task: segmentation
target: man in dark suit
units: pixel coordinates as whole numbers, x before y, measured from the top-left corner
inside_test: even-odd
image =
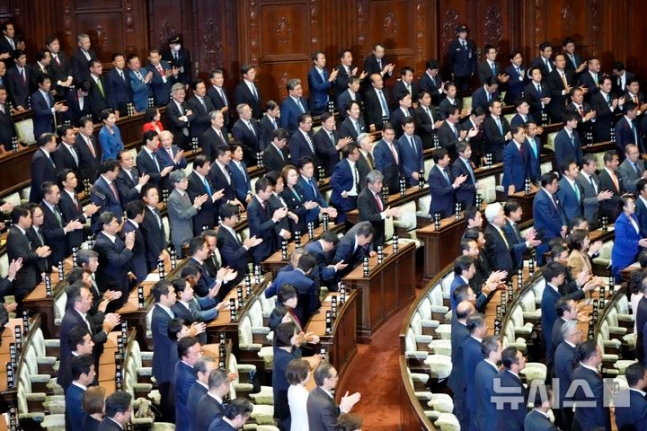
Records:
[[[233,182],[233,178],[230,167],[231,157],[231,152],[229,149],[219,148],[215,162],[211,166],[209,172],[209,177],[214,188],[214,189],[223,191],[223,198],[214,203],[214,211],[218,214],[221,206],[227,203],[238,206],[241,210],[244,208],[241,203],[236,197],[235,186]]]
[[[555,159],[558,165],[561,166],[565,160],[570,159],[575,160],[576,164],[581,165],[583,155],[580,137],[576,130],[578,122],[574,114],[564,114],[564,128],[556,135],[554,143],[555,155]]]
[[[123,242],[117,235],[120,225],[115,214],[108,211],[101,214],[99,218],[98,226],[101,231],[97,236],[94,247],[94,249],[99,255],[99,268],[97,272],[97,278],[108,278],[117,282],[121,288],[122,294],[121,304],[125,301],[130,291],[130,284],[128,274],[131,269],[131,264],[135,239],[134,233],[126,234]]]
[[[393,124],[386,122],[382,131],[382,139],[373,146],[374,168],[383,173],[385,185],[389,188],[390,193],[396,192],[399,188],[399,180],[401,173],[402,164],[400,151],[399,147],[395,141],[395,132]]]
[[[257,120],[253,118],[252,106],[245,104],[239,104],[236,109],[239,117],[232,129],[232,134],[236,140],[242,144],[246,163],[250,166],[254,166],[256,163],[257,154],[261,148],[260,140],[261,138],[261,133],[257,123]]]
[[[559,188],[556,194],[569,226],[572,226],[572,222],[575,218],[583,216],[583,193],[576,181],[577,176],[580,170],[573,160],[566,159],[560,169],[562,177],[558,184]]]
[[[522,64],[523,60],[522,53],[517,50],[513,50],[508,57],[510,64],[509,66],[505,68],[505,74],[509,77],[506,94],[503,101],[508,105],[514,104],[515,101],[522,97],[525,84],[526,76]]]
[[[446,148],[438,148],[433,151],[432,157],[435,164],[431,170],[428,178],[428,182],[432,199],[429,212],[433,218],[436,213],[440,213],[442,217],[447,217],[454,213],[455,207],[455,190],[467,180],[467,175],[462,175],[455,178],[447,171],[450,161]]]
[[[242,241],[234,229],[239,220],[238,209],[235,205],[226,204],[220,207],[220,217],[222,221],[217,236],[217,246],[223,261],[223,267],[228,267],[234,270],[238,273],[238,277],[231,283],[234,285],[241,281],[245,276],[248,271],[248,264],[252,256],[251,250],[255,247],[263,242],[263,238],[257,238],[253,236]]]
[[[526,361],[524,356],[521,351],[514,347],[507,347],[501,353],[501,361],[503,365],[503,369],[494,377],[493,387],[496,388],[495,393],[505,393],[512,401],[504,403],[495,412],[497,430],[516,431],[523,430],[527,407],[527,392],[519,376],[520,371],[524,369]]]
[[[167,241],[161,214],[158,208],[160,200],[159,191],[153,184],[147,184],[142,187],[141,197],[145,205],[145,214],[144,219],[140,226],[143,233],[146,245],[146,260],[149,272],[156,268],[159,260],[166,260],[170,259],[167,249]]]
[[[50,75],[55,86],[55,90],[59,99],[64,99],[67,95],[69,87],[72,83],[73,80],[71,67],[64,50],[61,50],[60,42],[56,35],[47,35],[45,42],[47,48],[51,54],[52,59],[49,66],[50,70]]]
[[[389,106],[389,98],[388,94],[384,89],[383,77],[378,73],[371,75],[371,88],[364,93],[365,103],[365,121],[370,131],[382,130],[385,120],[388,120],[390,115]]]
[[[62,220],[65,225],[77,219],[83,226],[99,209],[99,207],[91,203],[84,209],[81,205],[80,201],[76,195],[76,191],[79,181],[76,175],[70,170],[63,170],[58,175],[58,184],[61,191],[61,196],[58,203],[62,216]],[[71,255],[74,247],[79,250],[81,245],[84,240],[84,233],[82,229],[67,233],[67,244],[65,257]]]
[[[298,118],[298,127],[290,137],[288,145],[292,164],[296,164],[297,161],[304,157],[308,157],[313,160],[316,166],[320,166],[315,147],[315,143],[314,136],[311,130],[312,128],[312,117],[308,114],[300,114]],[[318,172],[315,172],[315,177],[318,177]]]
[[[338,275],[340,279],[349,272],[356,266],[362,262],[364,257],[369,255],[369,249],[372,245],[375,231],[371,223],[367,222],[358,223],[344,235],[340,241],[335,253],[334,262],[338,263],[342,261],[348,265],[345,270],[339,271]]]
[[[155,155],[161,168],[172,166],[172,171],[180,170],[186,168],[188,164],[183,151],[177,146],[173,144],[173,136],[171,132],[165,130],[159,134],[160,146],[156,152],[155,150]]]
[[[604,405],[604,399],[609,395],[604,393],[605,389],[602,379],[596,369],[602,362],[602,353],[596,342],[591,340],[585,342],[578,347],[578,352],[580,360],[580,364],[575,369],[573,373],[573,381],[577,381],[580,383],[576,388],[573,397],[575,408],[574,422],[572,429],[576,431],[592,430],[598,428],[611,429],[609,409]]]
[[[314,177],[314,162],[309,158],[305,157],[298,160],[296,166],[300,175],[296,185],[304,197],[304,202],[312,201],[318,204],[316,207],[306,210],[305,220],[306,224],[311,222],[316,227],[319,223],[319,214],[327,214],[331,218],[337,217],[337,211],[332,207],[330,207],[328,202],[321,192]]]
[[[196,415],[193,419],[193,430],[207,430],[212,422],[223,417],[225,413],[225,408],[223,398],[228,395],[230,388],[230,384],[226,370],[217,369],[210,372],[208,380],[208,392],[199,401],[196,408]]]
[[[69,108],[61,102],[54,103],[54,99],[50,93],[51,83],[50,78],[45,75],[40,75],[37,79],[38,90],[33,93],[31,97],[31,104],[33,112],[34,136],[38,137],[45,133],[50,133],[54,132],[54,117],[57,112],[66,112]]]
[[[95,368],[94,361],[91,355],[81,355],[72,357],[69,365],[71,370],[72,383],[67,389],[65,393],[65,402],[66,406],[65,417],[67,430],[82,431],[84,419],[87,417],[87,413],[83,410],[82,403],[83,395],[87,387],[91,385],[95,378]]]
[[[599,59],[595,57],[590,57],[587,61],[587,66],[586,70],[581,73],[578,80],[578,87],[584,87],[588,89],[585,99],[588,101],[590,100],[591,96],[599,92],[599,83],[602,76],[601,69],[601,64]]]
[[[361,105],[362,98],[359,92],[360,84],[360,79],[355,76],[351,76],[348,80],[347,87],[341,94],[337,93],[337,108],[339,112],[339,118],[341,122],[346,119],[348,107],[351,101],[358,101]],[[340,79],[338,74],[337,82]],[[341,69],[334,69],[338,71]]]
[[[103,67],[101,61],[94,58],[88,62],[89,75],[88,80],[91,84],[89,96],[90,96],[90,109],[95,122],[100,122],[101,118],[100,115],[102,111],[111,109],[110,102],[112,96],[108,84],[106,77],[103,74]],[[119,112],[116,110],[117,118],[119,118]]]
[[[4,148],[6,150],[10,150],[13,139],[17,137],[15,126],[7,102],[8,93],[6,87],[0,85],[0,143]]]
[[[319,284],[312,279],[311,276],[318,276],[318,273],[312,274],[312,271],[316,271],[317,262],[315,257],[307,253],[303,253],[298,259],[296,267],[290,271],[280,271],[275,279],[268,289],[265,290],[265,297],[270,298],[278,294],[280,288],[286,284],[293,286],[296,292],[298,298],[297,305],[294,309],[294,313],[300,325],[304,325],[309,321],[311,316],[320,308],[319,292],[320,288]]]
[[[556,346],[554,353],[554,376],[559,382],[559,394],[558,402],[555,407],[560,410],[556,412],[556,422],[559,423],[562,429],[571,429],[573,416],[572,405],[572,400],[567,395],[573,379],[573,372],[577,363],[576,353],[577,347],[582,341],[582,331],[578,329],[576,320],[570,320],[563,323],[561,327],[560,334],[564,340]]]
[[[187,191],[192,202],[197,197],[207,194],[209,198],[202,205],[193,219],[193,225],[194,236],[198,235],[205,229],[212,229],[215,224],[216,216],[213,211],[216,203],[224,194],[223,190],[216,190],[213,186],[209,177],[210,163],[204,155],[199,155],[194,159],[193,170],[188,176],[189,185]]]
[[[262,239],[262,243],[253,249],[254,263],[258,264],[272,254],[276,248],[274,236],[274,228],[276,224],[287,216],[287,208],[279,208],[270,213],[269,200],[272,193],[272,187],[266,178],[260,178],[255,185],[255,190],[256,194],[248,206],[247,210],[251,236]]]
[[[16,37],[14,24],[10,18],[9,20],[4,21],[1,28],[3,35],[0,39],[0,58],[8,68],[14,65],[10,54],[17,50],[21,51],[25,49],[25,42]]]
[[[285,148],[289,134],[285,129],[280,128],[274,131],[272,142],[267,146],[262,155],[263,163],[267,172],[275,171],[279,173],[288,162],[288,153]]]
[[[37,138],[38,150],[35,151],[32,157],[30,166],[31,170],[31,183],[29,201],[33,203],[39,203],[42,199],[41,185],[47,181],[56,183],[57,168],[51,154],[56,150],[56,139],[54,133],[44,133]]]
[[[565,69],[574,75],[578,75],[586,68],[587,64],[582,58],[579,54],[575,53],[575,44],[574,40],[570,37],[563,38],[562,44],[564,55],[566,62]]]
[[[350,211],[356,208],[356,202],[357,196],[361,190],[360,183],[360,177],[357,165],[360,155],[359,149],[353,144],[348,144],[341,150],[344,157],[336,166],[330,180],[330,185],[332,190],[330,203],[338,212],[337,222],[342,223],[346,221],[346,212]]]
[[[615,126],[616,145],[620,151],[624,152],[625,146],[629,143],[636,144],[643,153],[646,151],[636,123],[637,114],[638,114],[639,107],[632,102],[626,101],[623,107],[623,117],[619,119]]]
[[[359,78],[357,90],[353,90],[355,91],[359,90],[359,85],[368,74],[364,71],[358,77],[357,75],[358,67],[352,67],[353,58],[350,49],[342,49],[339,54],[340,65],[337,67],[338,73],[336,80],[336,84],[335,93],[338,97],[351,86],[349,83],[351,78],[355,77]]]
[[[424,176],[424,162],[422,141],[418,136],[414,135],[415,125],[413,117],[406,117],[402,128],[404,132],[397,143],[400,151],[401,161],[402,167],[407,183],[409,187],[419,184],[421,172]]]
[[[427,91],[421,90],[419,93],[419,101],[418,105],[414,110],[414,115],[416,130],[416,134],[421,138],[425,149],[432,148],[434,145],[434,136],[438,134],[438,129],[442,126],[443,122],[437,115],[435,108],[431,106],[431,95]]]
[[[545,82],[548,86],[550,91],[550,100],[548,108],[552,122],[561,122],[568,96],[574,84],[572,72],[568,70],[566,56],[562,53],[558,53],[555,57],[555,69],[546,77]],[[538,121],[541,121],[541,118],[534,118]]]
[[[236,105],[245,104],[249,106],[252,110],[252,117],[256,119],[260,119],[262,115],[261,98],[258,88],[254,82],[256,75],[256,67],[246,64],[241,67],[242,80],[235,89],[234,100]]]
[[[360,118],[361,110],[360,103],[356,101],[351,101],[348,105],[346,112],[347,115],[345,120],[339,125],[339,134],[341,138],[352,138],[355,142],[360,134],[368,132],[364,120]]]
[[[105,417],[99,425],[98,430],[101,431],[119,431],[124,429],[131,420],[132,412],[132,408],[131,404],[132,400],[132,396],[128,393],[123,391],[117,391],[107,397],[105,404]]]
[[[490,114],[483,122],[483,127],[486,143],[486,152],[493,154],[493,162],[496,163],[502,161],[503,150],[506,142],[511,139],[510,127],[506,118],[501,115],[502,111],[502,107],[501,102],[495,99],[491,101],[489,108]]]
[[[305,251],[316,258],[317,265],[315,269],[319,274],[319,279],[322,285],[326,285],[330,291],[337,291],[339,279],[337,273],[346,268],[347,264],[341,261],[333,264],[334,251],[339,243],[339,237],[332,231],[328,231],[323,233],[319,239],[308,243],[305,247]]]
[[[543,264],[543,255],[548,249],[550,240],[564,235],[567,228],[567,223],[564,216],[562,208],[555,196],[558,188],[557,174],[549,172],[541,176],[541,188],[536,194],[533,201],[533,215],[534,225],[542,244],[537,247],[537,260]]]
[[[202,79],[198,79],[193,82],[193,94],[187,101],[189,108],[194,114],[193,120],[191,122],[190,132],[191,136],[200,138],[209,128],[211,125],[211,112],[216,109],[210,97],[207,96],[206,84]]]
[[[191,337],[185,337],[178,340],[177,347],[179,360],[175,365],[173,386],[175,393],[175,407],[176,429],[186,431],[190,430],[188,412],[188,397],[190,389],[196,381],[196,377],[193,368],[200,355],[201,349],[201,345],[197,338]]]
[[[22,51],[17,50],[11,53],[16,65],[8,69],[6,76],[7,85],[13,108],[19,112],[23,112],[29,108],[29,103],[28,99],[35,89],[30,85],[34,82],[32,76],[34,72],[27,63],[26,54]]]
[[[211,126],[205,130],[205,131],[199,139],[200,146],[202,150],[202,154],[211,162],[215,161],[216,153],[216,149],[219,147],[227,147],[229,144],[229,140],[226,128],[224,126],[224,114],[220,111],[216,110],[210,112],[210,122]]]
[[[402,136],[403,132],[403,128],[404,122],[406,118],[413,118],[414,114],[414,111],[412,107],[412,100],[410,94],[408,92],[399,94],[399,98],[396,100],[399,106],[391,112],[390,117],[390,121],[394,128],[396,132],[396,139],[398,139]]]
[[[77,147],[75,144],[76,138],[76,134],[73,128],[70,126],[63,125],[58,128],[58,135],[61,140],[61,144],[58,146],[56,151],[52,153],[52,156],[56,165],[58,173],[67,169],[72,171],[79,179],[81,176],[81,158]],[[83,189],[80,183],[77,191],[82,191]]]
[[[115,160],[108,160],[101,164],[99,171],[100,175],[93,185],[90,194],[90,201],[101,208],[94,216],[92,220],[92,227],[95,232],[99,230],[97,226],[99,214],[105,211],[111,211],[120,221],[123,210],[123,203],[116,185],[115,181],[119,173],[119,163]]]
[[[452,74],[453,80],[456,84],[459,90],[468,90],[472,76],[476,73],[477,67],[477,54],[476,45],[471,40],[467,40],[469,30],[466,25],[459,25],[456,31],[457,37],[450,43],[448,49],[448,67]]]
[[[152,73],[152,78],[150,81],[150,87],[152,91],[156,106],[166,106],[169,102],[172,85],[176,82],[173,72],[173,70],[167,61],[163,60],[158,49],[154,48],[149,51],[148,59],[149,63],[144,71],[145,74]],[[183,84],[181,88],[185,88]]]
[[[241,144],[234,144],[231,146],[232,152],[232,159],[230,165],[230,170],[235,190],[236,198],[245,208],[250,201],[252,198],[252,188],[251,181],[246,163],[243,160],[244,153]]]
[[[496,77],[489,77],[485,80],[484,84],[472,93],[472,104],[473,108],[482,107],[486,110],[489,106],[491,101],[499,99],[498,83]]]
[[[190,130],[190,126],[196,115],[185,101],[186,94],[184,85],[180,83],[175,83],[171,88],[171,99],[168,104],[166,112],[167,128],[174,135],[174,142],[184,150],[189,150]]]
[[[454,314],[456,318],[452,322],[451,341],[452,351],[452,371],[448,380],[448,386],[453,390],[454,409],[454,413],[459,421],[462,429],[469,429],[469,417],[466,410],[465,399],[465,384],[462,365],[463,359],[462,344],[470,337],[470,333],[466,326],[467,318],[475,312],[474,305],[468,301],[462,301],[456,306]]]
[[[91,49],[91,42],[90,37],[86,34],[79,34],[77,37],[77,42],[78,48],[75,52],[71,61],[72,75],[75,83],[79,83],[84,80],[88,80],[90,76],[90,73],[88,69],[88,62],[92,59],[97,57],[95,51]]]
[[[321,122],[322,126],[314,135],[314,144],[318,162],[322,166],[327,177],[331,176],[337,163],[340,161],[340,151],[345,145],[351,142],[350,138],[341,139],[335,127],[335,118],[333,114],[324,111],[321,117]],[[293,159],[294,163],[299,159]],[[292,152],[292,147],[289,148]]]
[[[512,138],[505,147],[503,151],[503,173],[502,184],[506,198],[515,193],[524,190],[525,180],[530,178],[529,171],[529,161],[530,155],[525,144],[525,130],[523,126],[519,125],[512,125],[510,131]]]
[[[504,210],[500,203],[492,203],[486,207],[485,214],[488,224],[485,229],[485,237],[486,255],[491,267],[506,271],[511,275],[516,267],[513,257],[515,251],[512,244],[508,242],[506,234],[504,230],[507,221],[504,214]]]
[[[626,71],[624,63],[620,61],[615,61],[612,66],[612,75],[611,75],[613,82],[612,87],[612,91],[615,96],[620,97],[624,95],[627,90],[627,87],[630,79],[635,78],[633,73]]]
[[[173,69],[177,71],[177,74],[174,74],[176,81],[184,85],[187,89],[192,80],[192,70],[193,64],[191,61],[190,52],[182,46],[183,42],[181,35],[175,34],[168,39],[168,49],[163,49],[161,53],[162,58],[168,62]]]
[[[477,69],[479,81],[481,85],[485,84],[488,78],[492,77],[500,84],[505,84],[509,78],[505,73],[499,62],[495,61],[498,54],[497,49],[493,45],[487,44],[484,48],[485,60],[478,64]]]
[[[196,379],[195,383],[190,388],[187,399],[187,408],[189,429],[195,429],[196,423],[195,423],[199,412],[198,405],[203,396],[207,395],[209,388],[209,380],[211,372],[218,369],[218,364],[214,357],[205,355],[197,359],[193,367],[193,372],[195,373]]]
[[[527,413],[524,420],[523,427],[524,431],[556,431],[558,430],[554,423],[550,419],[548,413],[551,409],[552,403],[553,392],[552,388],[541,383],[537,383],[532,386],[535,395],[533,405],[534,405],[534,409]]]
[[[52,263],[57,264],[63,261],[68,254],[68,246],[67,236],[75,231],[83,230],[83,224],[78,220],[72,220],[66,223],[64,222],[63,217],[58,205],[61,195],[59,188],[56,184],[49,182],[44,182],[41,188],[43,193],[43,200],[40,206],[44,214],[44,221],[40,228],[47,244],[52,251],[51,258]]]
[[[370,221],[375,231],[374,238],[374,243],[379,245],[385,243],[385,219],[389,217],[401,217],[401,209],[388,207],[381,197],[382,184],[384,177],[380,171],[374,170],[367,175],[367,184],[357,198],[357,207],[359,211],[359,217],[361,221]]]
[[[174,368],[179,358],[175,340],[169,338],[168,325],[174,316],[170,309],[176,303],[176,294],[174,288],[169,280],[160,280],[153,287],[151,291],[155,300],[152,316],[151,327],[153,342],[156,347],[153,356],[152,373],[157,382],[161,397],[160,405],[163,418],[167,421],[174,422],[175,411],[172,390],[172,384],[174,380]]]
[[[471,112],[469,116],[460,124],[460,135],[470,144],[471,152],[470,159],[473,165],[477,167],[481,166],[484,162],[485,153],[484,136],[482,125],[486,117],[486,110],[481,107],[476,107]]]
[[[541,71],[542,76],[547,76],[551,73],[554,68],[554,65],[551,58],[553,53],[552,47],[550,43],[546,41],[543,42],[538,45],[539,52],[539,56],[535,57],[530,64],[530,68],[539,67]],[[527,77],[530,79],[530,76]]]
[[[546,287],[543,293],[541,301],[542,315],[542,331],[545,349],[546,352],[554,352],[556,347],[552,345],[552,332],[553,326],[557,320],[557,302],[561,297],[559,290],[564,282],[566,269],[564,265],[558,262],[549,262],[545,268],[543,274],[546,283]],[[553,366],[552,355],[546,355],[548,371],[552,371]]]
[[[647,377],[645,367],[641,364],[635,363],[627,367],[625,374],[629,388],[621,391],[616,394],[615,411],[616,426],[621,430],[638,430],[645,426],[647,419],[647,401],[643,395],[647,384]]]
[[[418,98],[419,98],[417,85],[414,81],[414,72],[412,68],[406,66],[401,69],[400,74],[400,79],[396,81],[392,90],[393,100],[399,100],[400,96],[406,93],[410,95],[413,103],[418,103]]]
[[[125,57],[122,53],[117,52],[112,54],[112,61],[113,67],[108,73],[106,77],[106,83],[108,88],[109,102],[110,107],[116,112],[120,112],[120,116],[127,116],[128,112],[127,105],[133,102],[133,95],[130,82],[130,78],[125,69],[126,62]]]
[[[638,219],[638,223],[640,228],[640,233],[642,237],[647,237],[647,179],[642,179],[637,182],[636,201],[636,215]]]
[[[584,102],[584,93],[581,88],[573,88],[570,92],[570,100],[564,109],[564,122],[568,116],[573,115],[577,121],[577,130],[581,138],[584,138],[585,143],[591,143],[593,123],[596,118],[596,113],[587,102]]]
[[[532,184],[537,185],[539,182],[541,175],[541,162],[542,144],[538,135],[543,131],[534,120],[530,120],[525,124],[526,132],[526,138],[524,144],[524,151],[527,151],[529,155],[529,173]]]
[[[159,135],[154,130],[150,130],[143,133],[142,145],[141,149],[136,158],[136,164],[141,174],[149,177],[148,183],[160,188],[169,189],[168,178],[168,174],[173,171],[174,166],[162,166],[155,154],[158,150],[159,146]]]
[[[122,230],[122,240],[125,239],[125,235],[131,232],[135,235],[134,245],[132,251],[133,255],[131,263],[131,266],[138,283],[142,283],[149,273],[146,260],[146,244],[145,235],[141,227],[145,215],[143,202],[139,199],[128,203],[125,208],[126,215],[127,219],[124,223]]]
[[[114,181],[118,191],[120,200],[124,206],[129,202],[140,199],[142,188],[144,185],[148,183],[149,175],[145,174],[140,175],[139,171],[134,165],[134,158],[131,151],[127,150],[122,150],[119,154],[119,164],[120,168],[117,176]]]
[[[207,93],[208,98],[210,99],[215,110],[222,112],[224,116],[224,124],[226,127],[229,123],[229,100],[226,94],[226,91],[224,87],[224,75],[222,69],[215,69],[211,74],[210,78],[211,86],[208,90]]]
[[[484,315],[480,313],[474,313],[467,318],[466,325],[470,335],[462,344],[460,348],[462,355],[462,363],[457,365],[462,368],[462,374],[464,378],[466,414],[468,422],[476,429],[478,411],[477,406],[477,393],[475,389],[476,376],[475,373],[478,365],[483,362],[484,356],[481,346],[481,341],[487,336],[487,326]],[[494,354],[497,350],[500,356],[500,346],[498,342],[494,337],[490,337],[496,346]],[[493,369],[491,375],[495,374]],[[494,423],[493,417],[491,422]]]
[[[330,74],[326,68],[326,57],[322,51],[316,51],[312,56],[313,67],[308,72],[308,87],[310,91],[310,112],[314,115],[320,115],[328,110],[328,103],[330,99],[330,89],[337,78],[338,70],[334,69]]]
[[[57,376],[57,384],[61,386],[65,392],[69,388],[73,380],[70,364],[72,358],[88,354],[92,359],[94,343],[87,325],[83,324],[71,328],[66,335],[66,340],[69,350],[67,356],[60,356],[59,370]],[[94,360],[90,361],[94,364]]]
[[[606,151],[603,157],[604,167],[600,172],[598,176],[600,191],[611,191],[613,195],[610,199],[601,202],[600,209],[600,216],[604,216],[608,217],[609,222],[614,221],[620,213],[621,196],[625,193],[625,188],[621,177],[617,172],[619,164],[619,158],[616,151]]]
[[[369,77],[374,74],[380,74],[383,78],[385,80],[389,79],[392,75],[395,64],[391,63],[387,63],[386,59],[384,58],[385,54],[385,46],[379,43],[374,45],[371,53],[364,61],[364,72]],[[368,88],[368,82],[365,82],[366,88]]]
[[[528,74],[531,80],[524,88],[524,99],[529,103],[530,107],[529,114],[537,121],[541,123],[548,113],[548,109],[551,98],[550,88],[547,83],[542,80],[546,78],[542,74],[541,67],[531,67],[528,72]]]
[[[32,217],[30,211],[26,208],[22,206],[15,206],[11,214],[12,225],[7,236],[7,253],[9,262],[21,259],[22,265],[16,274],[13,284],[16,302],[20,304],[22,300],[42,279],[39,267],[39,259],[48,257],[51,253],[49,246],[42,246],[34,249],[33,250],[26,232],[32,227]]]
[[[91,117],[86,116],[79,119],[79,132],[76,136],[75,141],[79,154],[79,162],[81,174],[79,181],[87,180],[89,184],[94,184],[99,173],[100,160],[98,147],[93,133],[93,123]]]
[[[280,114],[281,127],[287,130],[293,135],[296,131],[300,124],[299,120],[303,114],[309,113],[308,108],[307,101],[303,96],[303,89],[300,80],[294,78],[287,81],[286,88],[288,95],[281,104],[281,116]]]
[[[278,125],[280,112],[280,108],[277,103],[270,99],[266,104],[265,109],[265,114],[258,123],[259,131],[260,129],[259,146],[260,144],[259,150],[262,151],[271,143],[274,131],[278,129]]]
[[[318,365],[313,374],[314,379],[317,387],[310,392],[307,401],[307,410],[308,422],[310,431],[323,431],[334,429],[338,416],[340,412],[350,412],[351,408],[360,400],[360,394],[357,392],[350,395],[347,394],[341,398],[339,406],[336,406],[334,399],[330,394],[336,387],[339,379],[336,369],[329,362],[323,362]]]
[[[600,86],[600,91],[591,97],[590,101],[592,110],[596,113],[595,117],[595,121],[592,125],[593,133],[593,142],[606,142],[611,140],[611,132],[615,118],[615,114],[619,107],[619,99],[612,91],[612,81],[610,77],[605,76],[601,79]]]

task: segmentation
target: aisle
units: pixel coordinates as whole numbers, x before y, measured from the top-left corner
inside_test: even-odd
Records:
[[[361,393],[361,400],[351,412],[359,414],[364,420],[362,428],[368,431],[390,431],[399,430],[400,419],[398,350],[398,331],[409,308],[405,307],[385,323],[375,334],[370,345],[358,344],[358,354],[344,373],[345,375],[337,391],[344,394],[347,390],[351,393],[358,391]]]

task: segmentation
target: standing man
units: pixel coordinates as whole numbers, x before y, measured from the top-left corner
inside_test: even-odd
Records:
[[[313,66],[308,73],[308,85],[310,92],[310,111],[312,115],[317,116],[322,114],[328,110],[328,106],[330,99],[330,90],[337,77],[339,72],[337,68],[330,73],[325,69],[326,63],[326,58],[323,52],[317,51],[312,54]]]
[[[161,54],[163,59],[167,61],[171,66],[172,68],[177,70],[176,82],[183,84],[187,90],[192,80],[192,65],[189,51],[183,47],[182,35],[173,35],[168,40],[168,49],[163,50]]]
[[[449,46],[448,52],[449,62],[448,66],[452,74],[453,80],[459,91],[468,90],[470,86],[471,77],[476,73],[477,65],[477,60],[476,47],[474,42],[467,40],[469,29],[466,25],[460,25],[457,29],[457,39],[453,40]]]
[[[115,214],[109,211],[105,211],[99,218],[98,228],[102,230],[97,236],[94,247],[94,249],[99,255],[99,268],[97,272],[97,278],[105,278],[115,282],[120,286],[122,293],[121,305],[125,302],[130,292],[130,283],[128,274],[131,270],[131,267],[133,255],[132,251],[135,243],[135,232],[127,233],[123,241],[119,238],[118,233],[121,227]]]
[[[224,75],[222,69],[216,69],[211,74],[210,83],[211,81],[211,86],[207,92],[207,95],[211,101],[215,109],[223,113],[225,126],[229,125],[229,100],[226,94],[226,91],[224,87]]]
[[[537,248],[537,260],[540,265],[543,264],[543,255],[549,248],[549,242],[555,238],[566,235],[567,225],[562,208],[555,195],[559,186],[557,174],[550,172],[541,176],[541,188],[537,193],[533,201],[533,215],[534,225],[542,242]]]
[[[341,398],[340,406],[336,406],[331,392],[336,388],[339,378],[336,369],[330,364],[325,361],[318,365],[313,374],[315,382],[317,386],[308,396],[307,403],[308,423],[311,431],[321,431],[333,429],[337,422],[337,418],[340,413],[348,413],[356,403],[360,400],[361,396],[359,392],[349,395],[348,392]]]
[[[432,156],[435,164],[430,172],[428,180],[432,201],[430,207],[429,213],[433,218],[436,213],[441,213],[441,218],[449,216],[454,213],[454,193],[457,188],[467,180],[467,176],[463,175],[453,178],[447,169],[450,163],[450,159],[446,148],[438,148],[433,151]]]
[[[287,130],[292,134],[296,131],[299,125],[298,119],[302,115],[308,113],[308,108],[307,101],[303,96],[303,90],[301,80],[295,78],[287,80],[286,89],[288,92],[288,97],[281,103],[281,113],[280,117],[281,123],[281,127]]]
[[[384,177],[380,171],[372,170],[367,177],[367,185],[358,196],[357,205],[361,221],[370,221],[375,231],[374,242],[379,245],[385,243],[385,219],[391,217],[401,217],[401,209],[388,207],[381,197],[382,182]]]
[[[38,150],[35,151],[30,163],[31,173],[31,183],[29,201],[33,203],[39,203],[42,199],[42,195],[41,188],[42,184],[48,181],[56,184],[57,168],[51,154],[56,150],[56,136],[52,133],[44,133],[37,138]]]
[[[246,64],[242,66],[241,71],[243,79],[238,85],[235,90],[234,99],[236,106],[243,104],[247,104],[252,110],[252,117],[259,120],[262,116],[261,97],[257,87],[254,81],[256,77],[256,70],[254,66]]]

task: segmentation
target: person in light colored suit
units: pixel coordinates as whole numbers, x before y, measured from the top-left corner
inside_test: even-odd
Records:
[[[178,256],[181,256],[182,245],[188,243],[193,236],[193,218],[197,213],[201,206],[208,198],[207,194],[195,197],[192,203],[187,192],[188,184],[188,180],[186,174],[181,169],[170,173],[170,184],[173,189],[167,201],[167,207],[170,227],[171,241],[175,249]]]
[[[593,269],[590,257],[588,253],[591,242],[588,235],[588,231],[581,229],[574,229],[568,237],[568,245],[571,250],[568,260],[568,267],[571,273],[571,277],[576,280],[581,272],[586,271],[590,274],[593,274]]]
[[[627,144],[625,147],[625,160],[620,165],[617,170],[617,172],[620,176],[626,192],[635,194],[638,192],[637,185],[640,180],[647,177],[644,161],[640,159],[640,152],[638,146],[634,144]]]

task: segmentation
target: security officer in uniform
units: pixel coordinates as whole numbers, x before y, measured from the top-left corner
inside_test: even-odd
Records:
[[[477,69],[477,55],[475,43],[467,39],[469,28],[465,25],[460,25],[457,29],[457,38],[450,44],[448,53],[449,65],[453,78],[454,83],[459,91],[468,90],[470,86],[471,79]]]

